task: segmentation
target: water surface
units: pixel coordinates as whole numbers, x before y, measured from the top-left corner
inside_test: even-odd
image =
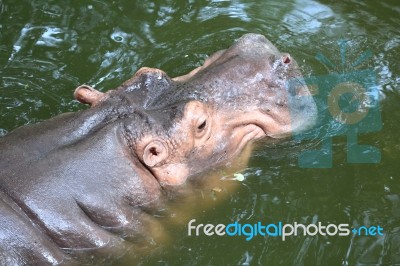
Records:
[[[261,144],[252,157],[249,166],[243,172],[246,178],[227,198],[194,214],[198,223],[226,223],[237,221],[244,223],[268,222],[301,223],[348,223],[352,225],[382,225],[385,234],[379,237],[357,236],[299,236],[286,239],[257,237],[248,242],[242,237],[187,237],[187,220],[176,226],[167,226],[170,239],[164,243],[156,243],[146,256],[138,255],[137,260],[143,264],[177,265],[250,265],[388,265],[400,263],[400,158],[399,127],[400,39],[400,4],[396,1],[330,1],[326,0],[266,1],[235,0],[231,1],[188,1],[181,3],[167,1],[6,1],[0,2],[0,136],[19,126],[37,122],[65,112],[86,108],[72,99],[72,91],[80,84],[89,84],[103,91],[114,88],[130,77],[142,66],[161,68],[172,77],[183,74],[200,65],[207,56],[218,50],[226,48],[237,38],[245,33],[252,32],[264,34],[282,51],[289,52],[297,60],[306,77],[353,70],[350,65],[368,49],[372,56],[357,69],[372,69],[376,75],[383,126],[380,131],[360,134],[360,142],[378,147],[383,158],[379,164],[349,164],[346,160],[346,136],[333,137],[333,167],[325,169],[302,168],[298,166],[297,159],[300,144],[286,144],[276,147]],[[342,65],[338,40],[347,40],[347,57]],[[317,60],[315,56],[320,53],[330,59],[334,67],[329,67]],[[201,202],[195,202],[196,208],[201,208]],[[213,197],[212,193],[205,193],[206,197]]]

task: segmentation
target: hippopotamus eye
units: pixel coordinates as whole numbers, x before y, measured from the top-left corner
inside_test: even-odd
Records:
[[[206,126],[206,120],[198,126],[198,130],[203,130]]]
[[[204,137],[209,135],[212,123],[212,119],[209,120],[210,116],[208,111],[209,107],[205,104],[201,102],[197,101],[190,101],[185,107],[184,116],[185,120],[189,122],[189,129],[193,135],[196,139],[200,139]]]
[[[196,127],[196,137],[199,138],[203,137],[205,134],[207,130],[206,131],[207,125],[207,121],[206,119],[205,120],[201,120],[197,121],[199,122]]]

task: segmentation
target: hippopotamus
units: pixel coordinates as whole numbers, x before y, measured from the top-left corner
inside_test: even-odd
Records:
[[[18,128],[0,139],[0,264],[59,264],[73,262],[69,253],[75,250],[105,253],[112,253],[128,242],[146,236],[146,221],[161,202],[167,200],[170,191],[176,191],[207,168],[218,166],[241,152],[247,144],[260,139],[285,139],[294,132],[309,128],[316,119],[316,106],[307,87],[304,83],[298,65],[289,54],[279,52],[277,48],[261,34],[246,34],[235,42],[230,48],[217,52],[205,60],[204,64],[185,75],[171,78],[162,70],[151,68],[141,68],[131,78],[115,89],[102,93],[87,85],[82,85],[75,90],[75,98],[84,104],[90,104],[90,108],[73,113],[65,113],[43,122]],[[287,80],[298,80],[296,90],[288,90]]]

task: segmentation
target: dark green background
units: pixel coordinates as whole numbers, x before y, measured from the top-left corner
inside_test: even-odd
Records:
[[[248,32],[263,33],[282,51],[290,52],[302,67],[305,76],[326,75],[330,71],[314,57],[320,51],[338,67],[334,71],[342,71],[337,40],[348,39],[348,63],[354,62],[363,51],[372,50],[373,57],[357,69],[370,68],[376,73],[381,99],[382,131],[360,135],[361,142],[378,147],[383,155],[380,164],[347,164],[346,159],[346,137],[333,137],[334,160],[332,169],[305,169],[297,167],[296,148],[289,145],[279,147],[261,146],[254,154],[249,167],[244,172],[246,179],[223,203],[196,215],[197,222],[219,224],[238,220],[243,223],[268,222],[299,222],[348,223],[352,225],[381,225],[386,233],[381,237],[306,237],[302,236],[289,238],[284,242],[279,239],[258,237],[247,243],[242,237],[187,237],[186,222],[171,229],[172,240],[165,244],[155,244],[156,248],[147,255],[138,258],[142,264],[230,265],[247,264],[279,265],[357,265],[375,264],[389,265],[400,262],[400,144],[399,140],[400,104],[399,86],[400,80],[400,1],[317,1],[309,0],[287,1],[238,0],[232,1],[60,1],[0,1],[0,136],[19,126],[40,121],[61,113],[85,108],[72,99],[74,87],[84,83],[92,85],[103,91],[114,88],[130,77],[141,66],[161,68],[171,76],[183,74],[200,65],[205,58],[213,52],[228,47],[235,39]],[[201,209],[201,201],[194,206]]]

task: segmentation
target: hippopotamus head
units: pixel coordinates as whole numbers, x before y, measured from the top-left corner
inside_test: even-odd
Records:
[[[209,57],[202,66],[195,69],[188,74],[170,79],[166,73],[158,69],[142,68],[129,80],[116,89],[103,94],[88,86],[79,86],[75,92],[75,97],[82,102],[96,106],[111,99],[118,100],[128,99],[149,112],[163,114],[162,110],[183,104],[182,115],[172,123],[166,134],[144,136],[143,140],[137,147],[137,152],[144,163],[163,184],[182,184],[187,177],[199,172],[205,165],[210,166],[221,163],[240,152],[247,143],[263,138],[274,139],[281,139],[311,126],[316,118],[316,106],[302,78],[298,65],[289,54],[279,52],[277,48],[262,35],[246,34],[226,50],[220,51]],[[295,82],[295,88],[287,85]],[[158,122],[163,123],[161,117]]]

